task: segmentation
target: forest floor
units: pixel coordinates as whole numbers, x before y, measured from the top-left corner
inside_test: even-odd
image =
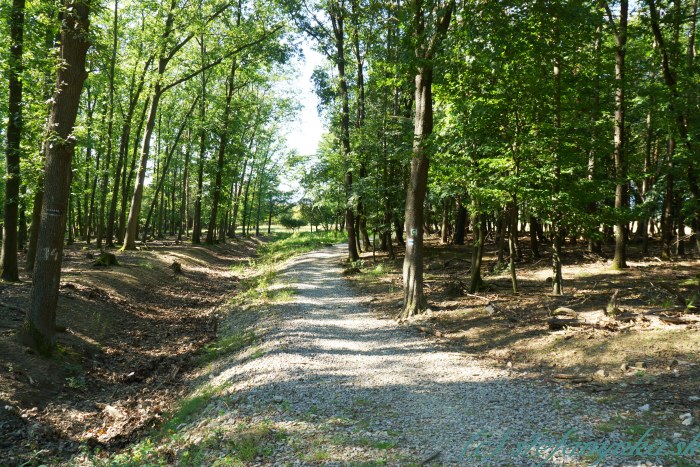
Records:
[[[0,448],[0,465],[51,463],[84,449],[112,450],[127,444],[161,421],[164,413],[187,392],[193,369],[201,366],[203,356],[199,350],[216,337],[219,312],[229,301],[239,281],[230,266],[247,260],[256,253],[260,241],[249,239],[230,244],[209,247],[178,244],[173,241],[156,241],[139,251],[116,253],[119,265],[108,267],[94,266],[96,251],[82,243],[71,245],[65,251],[57,317],[57,352],[50,358],[41,357],[19,343],[16,336],[29,303],[31,280],[25,275],[20,283],[0,283]],[[180,263],[182,271],[177,274],[172,268],[173,262]]]

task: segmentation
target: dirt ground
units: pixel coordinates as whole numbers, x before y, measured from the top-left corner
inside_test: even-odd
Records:
[[[693,304],[700,291],[700,261],[692,256],[660,261],[659,245],[653,243],[649,257],[641,257],[639,245],[631,244],[629,250],[629,268],[618,271],[611,269],[612,245],[608,249],[608,258],[590,255],[583,244],[565,246],[563,258],[564,296],[551,296],[551,245],[540,245],[541,259],[531,258],[528,239],[522,237],[523,261],[516,263],[520,293],[513,295],[508,267],[498,265],[494,243],[487,244],[482,269],[486,290],[473,295],[467,293],[471,253],[470,240],[464,246],[441,245],[436,237],[427,240],[425,288],[432,314],[407,324],[440,346],[448,346],[511,369],[525,377],[578,387],[585,391],[599,393],[602,400],[633,410],[648,403],[654,409],[668,409],[668,424],[678,425],[673,414],[679,410],[692,413],[697,421],[700,417],[700,304]],[[402,301],[402,250],[392,262],[385,254],[364,252],[359,274],[347,274],[353,283],[367,294],[369,306],[388,318],[394,318],[400,310]],[[581,324],[556,330],[551,329],[547,321],[559,307],[568,307]],[[617,310],[614,316],[606,314],[611,297],[618,290]],[[687,324],[672,324],[679,319]]]
[[[97,251],[80,243],[68,247],[65,253],[57,319],[58,351],[50,358],[41,357],[19,343],[16,336],[29,301],[31,279],[25,275],[20,283],[0,283],[0,449],[0,464],[51,463],[87,447],[113,450],[126,444],[160,420],[176,399],[184,393],[199,358],[197,351],[217,335],[217,312],[235,293],[237,280],[230,266],[254,255],[258,241],[244,240],[236,243],[206,247],[168,241],[154,242],[146,249],[134,252],[115,252],[120,265],[108,267],[93,266]],[[173,261],[181,263],[182,273],[174,272]]]

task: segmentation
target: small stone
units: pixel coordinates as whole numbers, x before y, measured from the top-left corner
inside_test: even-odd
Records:
[[[638,368],[646,368],[647,366],[646,362],[642,361],[639,361],[638,363],[637,361],[635,366]]]
[[[513,365],[511,361],[508,361],[506,366],[509,368],[512,368]]]
[[[637,409],[640,411],[643,412],[648,412],[650,409],[650,404],[645,404]]]
[[[594,374],[597,376],[601,378],[603,378],[607,376],[607,374],[605,370],[604,369],[600,369]]]
[[[682,422],[683,425],[686,426],[690,426],[694,424],[694,417],[690,416],[692,417],[685,418]]]
[[[623,363],[620,367],[621,370],[623,371],[627,371],[629,370],[629,366],[625,363]]]
[[[280,403],[284,401],[284,399],[283,397],[279,395],[275,395],[273,398],[273,401],[276,403]]]
[[[687,418],[692,418],[692,414],[690,413],[687,413],[680,415],[679,419],[683,420]]]
[[[623,382],[618,385],[622,388],[624,388],[628,387],[628,384]]]
[[[692,402],[695,402],[700,401],[700,396],[689,396],[688,400]]]
[[[674,439],[678,439],[682,437],[682,434],[677,432],[674,432],[672,436]]]

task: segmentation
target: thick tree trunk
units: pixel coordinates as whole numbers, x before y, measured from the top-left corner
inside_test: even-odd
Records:
[[[71,166],[75,140],[71,137],[78,110],[81,91],[86,78],[85,61],[88,46],[89,2],[71,2],[67,4],[62,23],[60,54],[62,66],[58,68],[55,93],[53,97],[48,125],[51,144],[46,145],[45,194],[42,209],[30,304],[24,325],[24,336],[29,343],[43,353],[50,353],[54,347],[55,323],[68,202],[70,190]]]
[[[411,171],[407,193],[405,213],[406,250],[403,268],[404,297],[403,302],[403,309],[400,315],[400,319],[407,319],[416,314],[425,311],[427,307],[427,302],[424,296],[423,285],[423,269],[424,203],[427,190],[427,184],[429,164],[427,143],[426,139],[432,133],[433,125],[432,92],[432,67],[421,67],[415,78],[415,96],[416,108],[414,122],[414,135],[413,156],[411,162]]]
[[[1,278],[7,281],[18,281],[19,277],[17,257],[18,239],[17,227],[20,192],[20,147],[22,128],[22,99],[23,45],[25,0],[13,0],[10,15],[10,51],[8,68],[9,80],[9,92],[6,155],[6,171],[4,209],[4,218],[1,256],[0,260],[2,271]]]

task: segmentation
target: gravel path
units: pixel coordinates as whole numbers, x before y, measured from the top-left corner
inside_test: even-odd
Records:
[[[549,460],[544,448],[537,459],[532,451],[516,458],[516,444],[546,445],[573,428],[568,442],[602,439],[591,428],[610,419],[607,409],[581,393],[521,379],[510,370],[494,368],[465,355],[441,350],[424,337],[369,312],[360,302],[364,299],[343,280],[339,264],[346,250],[340,245],[294,258],[280,272],[277,287],[293,287],[296,291],[290,302],[270,307],[278,313],[256,347],[241,355],[214,379],[217,384],[227,384],[227,399],[214,403],[212,410],[219,415],[208,423],[219,427],[236,426],[239,431],[262,426],[266,433],[277,433],[267,450],[256,458],[257,465],[344,465],[364,462],[394,465],[429,464],[450,465],[558,465],[586,465],[596,460],[595,454],[581,459],[562,457],[561,448]],[[630,461],[613,465],[639,465]],[[478,441],[491,440],[477,448]],[[619,435],[608,434],[613,441]],[[538,433],[544,437],[534,442]]]

